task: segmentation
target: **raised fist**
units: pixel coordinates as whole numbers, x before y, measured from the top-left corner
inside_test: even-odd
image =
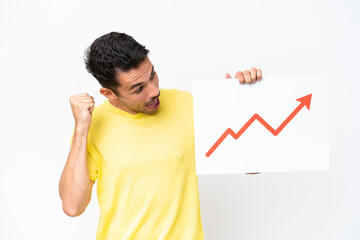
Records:
[[[70,97],[69,101],[70,101],[71,106],[73,114],[75,120],[75,124],[77,128],[86,129],[90,128],[92,112],[94,108],[95,103],[93,97],[91,96],[87,93],[82,93]]]

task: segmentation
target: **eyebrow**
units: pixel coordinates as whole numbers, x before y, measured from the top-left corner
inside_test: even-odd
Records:
[[[142,85],[144,82],[140,82],[138,83],[137,83],[131,86],[130,89],[131,90],[137,87],[138,86]],[[154,67],[152,64],[152,70],[150,75],[150,79],[154,74]]]

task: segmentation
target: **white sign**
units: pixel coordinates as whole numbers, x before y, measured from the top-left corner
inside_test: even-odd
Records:
[[[193,81],[196,164],[196,174],[211,174],[294,171],[329,170],[329,134],[327,88],[326,76],[302,76],[300,77],[280,77],[264,78],[258,83],[240,85],[237,79],[230,79],[199,81]]]

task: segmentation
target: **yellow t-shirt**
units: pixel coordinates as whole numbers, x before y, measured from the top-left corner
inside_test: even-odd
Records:
[[[100,208],[100,217],[96,240],[197,240],[204,239],[199,204],[198,181],[195,170],[194,130],[192,97],[190,93],[173,89],[161,89],[159,110],[153,115],[143,113],[131,114],[114,107],[107,101],[94,109],[88,139],[88,162],[90,178],[97,181],[97,192]]]

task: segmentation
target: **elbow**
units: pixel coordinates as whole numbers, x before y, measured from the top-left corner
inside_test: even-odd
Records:
[[[75,194],[67,192],[61,189],[60,190],[60,197],[62,201],[62,206],[63,212],[67,215],[71,217],[76,217],[82,215],[85,210],[86,209],[91,197],[91,191],[86,194],[87,195],[81,194]]]
[[[63,206],[63,210],[65,214],[71,217],[75,217],[79,216],[83,213],[85,209],[81,209],[74,207],[69,207]]]

